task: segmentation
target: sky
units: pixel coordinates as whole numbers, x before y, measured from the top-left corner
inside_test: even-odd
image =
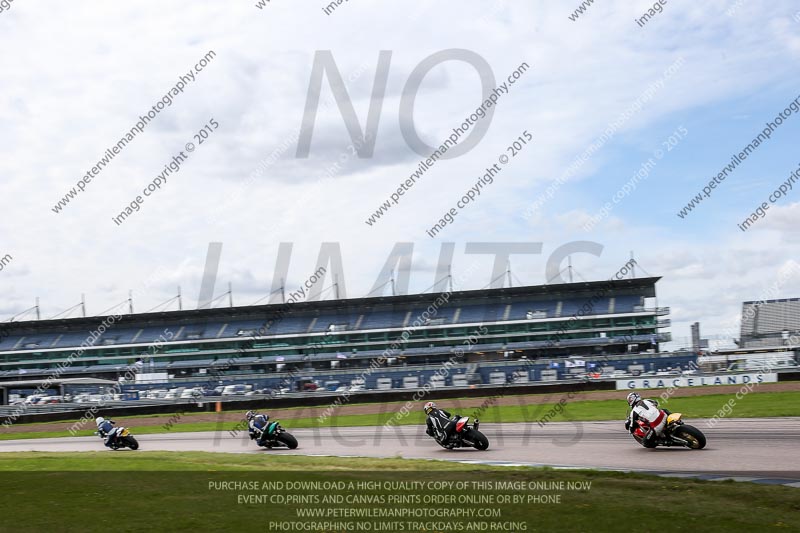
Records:
[[[98,314],[132,296],[136,311],[150,310],[182,290],[185,308],[196,307],[209,242],[223,243],[215,294],[222,294],[231,282],[235,305],[252,304],[271,292],[280,243],[293,243],[286,290],[301,284],[315,269],[322,243],[339,243],[342,259],[341,295],[358,298],[370,292],[396,243],[414,243],[409,292],[423,292],[433,285],[442,243],[456,243],[451,267],[459,289],[477,289],[489,285],[494,257],[464,253],[469,243],[540,243],[541,253],[511,255],[513,284],[546,284],[546,263],[557,248],[587,240],[600,246],[600,256],[579,251],[571,255],[576,279],[608,279],[634,254],[640,275],[660,276],[657,305],[670,307],[673,337],[687,339],[691,322],[700,321],[703,334],[727,336],[737,327],[742,301],[800,296],[800,274],[791,267],[800,259],[800,181],[772,204],[767,198],[799,168],[800,113],[793,113],[690,212],[677,215],[763,128],[800,96],[800,8],[793,2],[671,0],[642,26],[638,22],[653,2],[598,0],[575,17],[579,2],[443,1],[347,1],[325,12],[326,1],[161,2],[110,3],[15,0],[0,12],[0,146],[1,318],[9,319],[39,302],[42,318],[56,316],[86,297],[88,314]],[[425,159],[406,141],[408,129],[435,148],[485,100],[484,85],[500,85],[523,64],[525,69],[485,116],[467,131],[485,132],[471,149],[456,157],[438,160],[379,220],[365,222]],[[184,85],[111,160],[57,211],[55,206],[184,76]],[[302,130],[314,65],[329,56],[344,83],[333,88],[325,71],[313,131]],[[376,122],[373,152],[360,158],[335,98],[351,102],[360,130]],[[496,163],[503,169],[432,238],[426,233]],[[738,227],[765,201],[767,212],[744,232]],[[299,139],[311,135],[307,157],[297,157]],[[139,209],[117,223],[113,220],[133,201]],[[165,166],[181,155],[180,169],[163,175]],[[142,192],[157,179],[161,186],[147,197]],[[609,201],[612,208],[586,228]],[[201,71],[188,74],[206,57]]]

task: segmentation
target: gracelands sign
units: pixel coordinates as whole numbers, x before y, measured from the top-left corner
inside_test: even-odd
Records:
[[[617,380],[616,385],[617,390],[636,389],[650,389],[676,387],[693,387],[723,385],[745,385],[751,383],[757,384],[777,382],[777,373],[750,373],[748,374],[720,375],[690,376],[670,376],[624,380]]]

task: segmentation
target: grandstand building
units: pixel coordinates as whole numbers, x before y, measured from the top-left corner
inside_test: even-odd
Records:
[[[739,348],[771,348],[797,345],[797,341],[792,344],[791,339],[800,336],[800,297],[790,299],[776,299],[772,300],[743,302]]]
[[[660,369],[658,343],[669,341],[667,308],[654,306],[658,277],[643,278],[461,291],[451,293],[403,295],[138,314],[5,323],[0,338],[0,382],[54,378],[89,378],[115,381],[125,375],[128,390],[154,388],[144,376],[166,374],[171,384],[210,387],[232,383],[247,383],[258,389],[285,386],[298,391],[309,382],[329,388],[361,378],[365,388],[402,388],[427,383],[444,362],[451,362],[441,386],[558,379],[582,369],[587,361],[608,361],[610,357],[647,370]]]

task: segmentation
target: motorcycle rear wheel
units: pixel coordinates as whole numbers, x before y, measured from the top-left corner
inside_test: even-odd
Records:
[[[696,428],[692,426],[684,424],[682,425],[674,431],[674,435],[677,437],[688,441],[690,449],[703,449],[706,445],[706,439],[704,434]]]
[[[139,447],[138,441],[132,436],[126,436],[124,441],[127,446],[132,450],[137,450]]]
[[[483,451],[488,449],[489,445],[488,438],[484,434],[477,430],[471,429],[467,435],[465,436],[467,440],[469,440],[474,443],[474,447],[478,450]]]
[[[298,447],[298,443],[295,437],[289,433],[283,432],[276,437],[276,440],[280,441],[287,445],[288,449],[295,449]]]

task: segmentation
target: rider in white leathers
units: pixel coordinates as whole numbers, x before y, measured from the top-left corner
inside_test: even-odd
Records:
[[[642,399],[640,395],[635,392],[631,392],[626,398],[631,410],[625,423],[625,428],[633,433],[638,426],[637,420],[643,420],[649,429],[644,438],[644,446],[653,448],[655,439],[662,435],[667,422],[667,415],[658,407],[658,403],[654,400],[648,399]]]

